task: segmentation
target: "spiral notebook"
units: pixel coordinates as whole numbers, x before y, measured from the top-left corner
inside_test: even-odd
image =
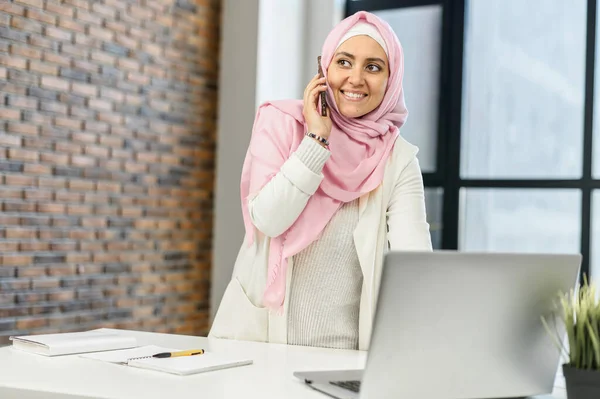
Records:
[[[81,355],[81,357],[91,359],[133,367],[179,375],[189,375],[235,367],[253,364],[253,360],[241,357],[223,353],[218,353],[207,351],[203,354],[199,355],[168,358],[152,358],[151,356],[157,353],[166,352],[174,352],[182,349],[167,348],[151,345],[131,349]]]

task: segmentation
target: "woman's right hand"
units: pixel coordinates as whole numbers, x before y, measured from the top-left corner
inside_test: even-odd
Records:
[[[330,135],[332,127],[332,122],[330,116],[330,111],[328,106],[327,108],[327,116],[321,116],[320,109],[318,110],[318,104],[319,94],[327,90],[326,82],[326,78],[319,78],[318,74],[316,74],[307,86],[304,92],[304,100],[303,114],[307,124],[308,132],[314,133],[316,135],[328,139]]]

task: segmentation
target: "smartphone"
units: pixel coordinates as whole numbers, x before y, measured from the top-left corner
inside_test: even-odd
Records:
[[[327,111],[326,92],[324,91],[320,93],[321,107],[321,115],[323,116],[327,116]],[[321,65],[321,56],[317,56],[318,68],[318,72],[320,79],[324,76]]]

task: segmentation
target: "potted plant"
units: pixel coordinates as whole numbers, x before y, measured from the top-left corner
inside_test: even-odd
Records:
[[[594,284],[589,284],[585,277],[584,283],[579,285],[577,292],[561,293],[559,297],[559,309],[557,316],[562,321],[568,340],[568,348],[563,344],[562,335],[555,329],[551,329],[547,320],[542,317],[542,322],[558,348],[569,361],[562,365],[567,391],[568,399],[600,399],[600,303],[597,297]]]

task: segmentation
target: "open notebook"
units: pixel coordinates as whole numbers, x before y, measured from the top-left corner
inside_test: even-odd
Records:
[[[148,356],[163,352],[175,352],[182,349],[167,348],[151,345],[131,349],[81,355],[81,357],[134,367],[169,373],[179,375],[188,375],[252,364],[252,360],[221,353],[216,353],[208,351],[203,354],[199,355],[168,358],[148,358],[133,360],[128,360],[130,359]]]
[[[10,337],[14,348],[29,352],[47,356],[52,356],[111,350],[130,348],[137,346],[136,338],[126,334],[99,329],[88,331],[68,333],[45,334],[22,336],[14,336]]]

